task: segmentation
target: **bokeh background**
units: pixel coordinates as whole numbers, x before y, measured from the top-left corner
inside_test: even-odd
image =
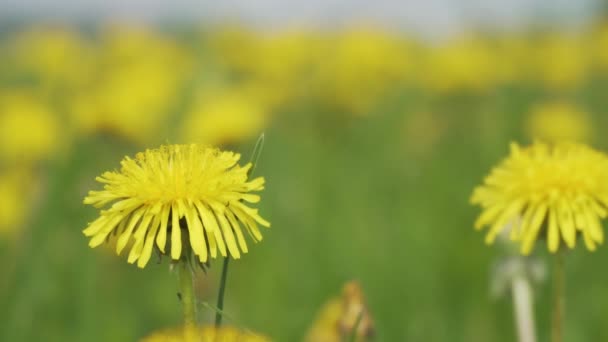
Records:
[[[509,296],[491,296],[492,268],[506,253],[500,246],[485,247],[482,235],[471,228],[478,210],[469,205],[471,190],[508,152],[509,142],[530,143],[535,139],[583,141],[605,151],[608,147],[608,18],[605,3],[588,1],[485,1],[365,2],[295,2],[288,6],[277,1],[208,3],[192,2],[38,2],[28,1],[0,1],[0,261],[0,341],[135,341],[156,329],[178,325],[181,319],[176,280],[166,261],[138,270],[108,248],[89,249],[81,231],[98,213],[81,202],[88,191],[100,187],[93,179],[106,170],[116,169],[124,156],[167,143],[207,143],[239,151],[247,162],[259,135],[265,131],[265,146],[255,172],[267,180],[259,210],[273,225],[245,258],[231,264],[227,293],[227,322],[266,334],[278,341],[302,341],[327,300],[339,294],[344,282],[359,281],[375,326],[377,341],[514,341],[515,337]],[[594,253],[574,251],[568,265],[566,341],[607,341],[608,283],[606,247]],[[548,340],[550,286],[544,281],[535,286],[539,339]],[[201,302],[215,303],[220,262],[215,262],[207,274],[199,273],[197,291]],[[203,322],[210,322],[213,312],[201,305]],[[540,245],[537,256],[542,261],[546,254]]]

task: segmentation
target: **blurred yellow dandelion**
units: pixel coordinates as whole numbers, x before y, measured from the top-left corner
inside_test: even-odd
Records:
[[[229,326],[214,327],[212,326],[205,326],[200,328],[192,327],[189,331],[182,328],[172,329],[167,329],[155,332],[144,338],[139,342],[184,342],[193,340],[199,342],[269,342],[270,339],[262,335]]]
[[[62,144],[61,124],[57,115],[51,108],[32,93],[16,91],[8,91],[0,95],[0,160],[12,163],[28,163],[50,159],[55,154]]]
[[[364,294],[359,283],[355,281],[350,281],[345,284],[341,296],[330,299],[323,307],[309,330],[305,339],[306,342],[338,342],[347,340],[353,333],[356,328],[355,341],[369,341],[373,339],[375,332],[373,320],[367,307]]]
[[[150,259],[155,243],[158,251],[164,255],[169,241],[171,259],[176,260],[182,257],[183,243],[202,263],[217,256],[219,251],[222,256],[229,254],[236,259],[248,251],[242,231],[242,224],[255,242],[263,239],[257,224],[267,227],[271,224],[263,219],[257,211],[244,203],[258,203],[261,197],[250,192],[264,190],[264,178],[247,179],[252,163],[240,167],[237,163],[241,155],[209,147],[193,144],[189,145],[169,145],[137,154],[135,158],[125,157],[121,163],[121,171],[106,172],[95,180],[106,185],[102,191],[90,191],[84,202],[100,208],[112,203],[111,208],[100,211],[100,216],[83,231],[90,239],[89,246],[93,248],[103,243],[111,233],[119,234],[115,250],[119,255],[132,237],[133,242],[128,258],[129,263],[137,262],[138,267],[143,268]]]
[[[17,234],[27,217],[28,211],[28,206],[31,204],[33,176],[29,170],[18,168],[8,170],[0,171],[0,238],[11,237]]]
[[[227,90],[210,91],[206,97],[203,89],[188,111],[180,128],[180,136],[188,141],[216,145],[235,144],[258,136],[267,125],[271,115],[269,106],[261,103],[260,96],[255,96],[242,89],[231,89]]]
[[[559,249],[562,239],[569,248],[574,248],[578,233],[581,234],[587,248],[592,251],[605,239],[600,220],[607,216],[608,196],[608,159],[606,155],[582,144],[564,143],[553,145],[537,142],[524,149],[513,142],[510,156],[491,172],[482,185],[475,188],[470,203],[480,205],[483,211],[475,223],[475,229],[481,229],[487,225],[491,226],[486,237],[486,243],[491,244],[500,232],[511,224],[510,238],[521,243],[521,253],[528,254],[532,251],[535,241],[541,236],[546,236],[549,250],[554,253]]]
[[[562,141],[569,141],[584,142],[589,140],[592,135],[592,123],[586,112],[575,106],[564,102],[550,102],[552,103],[539,104],[533,108],[527,120],[526,125],[528,133],[532,138],[554,143]]]

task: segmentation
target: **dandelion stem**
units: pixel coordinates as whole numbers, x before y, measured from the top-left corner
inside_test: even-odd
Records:
[[[190,329],[196,326],[196,311],[194,290],[193,271],[187,260],[181,260],[178,272],[181,299],[183,308],[184,320],[185,329]]]
[[[563,338],[565,306],[565,257],[563,251],[559,251],[555,255],[555,263],[553,271],[553,283],[554,288],[553,299],[552,327],[551,342],[562,342]]]
[[[512,293],[515,317],[518,339],[519,342],[535,342],[536,340],[534,318],[533,311],[532,290],[528,279],[525,275],[519,274],[514,276],[512,283]]]
[[[218,311],[216,312],[215,321],[215,326],[217,327],[221,326],[222,319],[223,315],[224,297],[228,270],[229,260],[228,256],[224,258],[221,276],[217,304]]]

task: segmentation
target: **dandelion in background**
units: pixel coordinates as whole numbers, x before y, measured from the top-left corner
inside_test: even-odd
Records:
[[[511,146],[511,154],[498,167],[494,168],[483,184],[475,189],[470,203],[480,205],[483,211],[475,223],[476,229],[481,229],[485,226],[490,226],[485,242],[491,244],[507,226],[511,226],[510,238],[520,244],[520,251],[525,255],[530,254],[538,238],[546,237],[549,251],[556,254],[554,272],[555,295],[553,317],[553,341],[562,341],[564,274],[564,245],[571,249],[575,247],[577,238],[581,237],[588,250],[593,251],[604,241],[604,234],[601,220],[607,216],[608,198],[608,156],[585,145],[574,143],[560,143],[553,145],[537,142],[525,149],[514,143]]]
[[[310,342],[369,341],[373,339],[375,332],[373,320],[367,307],[364,294],[359,283],[355,281],[350,281],[344,285],[341,296],[330,299],[323,307],[317,316],[308,333],[305,341]]]
[[[553,143],[565,141],[584,142],[591,140],[593,131],[591,119],[588,114],[581,109],[574,105],[566,102],[550,102],[536,105],[532,109],[526,121],[526,129],[528,134],[531,138]]]
[[[181,137],[188,141],[212,144],[216,146],[221,146],[237,144],[255,138],[268,124],[271,118],[270,106],[264,103],[262,94],[243,87],[234,87],[223,89],[200,89],[191,107],[187,110],[179,131]]]
[[[197,342],[268,342],[271,340],[264,336],[249,331],[245,331],[229,326],[225,326],[218,328],[211,326],[205,326],[201,328],[195,328],[187,333],[194,335],[193,336]],[[184,342],[188,341],[184,333],[184,329],[167,329],[155,332],[144,338],[139,342]]]
[[[47,103],[39,98],[39,94],[34,92],[18,90],[0,91],[0,161],[13,165],[28,164],[52,159],[65,145],[66,138],[62,133],[62,126],[58,116]]]
[[[264,178],[247,179],[252,163],[242,166],[236,165],[241,155],[195,144],[189,145],[170,145],[139,153],[134,159],[127,157],[121,162],[121,171],[106,172],[95,180],[106,185],[103,190],[90,192],[83,202],[101,208],[111,204],[110,208],[100,211],[100,216],[83,231],[90,239],[90,247],[97,247],[105,241],[110,234],[119,234],[116,251],[119,255],[130,240],[134,241],[127,259],[129,263],[137,262],[138,267],[143,268],[148,262],[155,247],[161,254],[169,254],[173,260],[179,260],[189,249],[203,263],[219,255],[226,256],[228,252],[235,260],[248,251],[243,229],[257,242],[263,239],[258,226],[270,227],[269,223],[260,216],[257,211],[246,204],[259,202],[260,196],[249,192],[264,190]]]

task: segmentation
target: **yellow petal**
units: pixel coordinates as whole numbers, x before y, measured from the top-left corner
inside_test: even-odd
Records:
[[[127,244],[131,236],[133,229],[142,216],[146,213],[147,209],[143,207],[136,210],[131,216],[128,225],[126,229],[119,237],[117,241],[116,248],[116,253],[119,255]]]
[[[162,207],[160,218],[160,226],[156,241],[158,247],[162,253],[165,253],[165,249],[167,236],[167,230],[169,215],[171,207],[171,204],[167,204]]]
[[[524,234],[521,250],[523,254],[527,255],[531,252],[541,227],[547,211],[547,205],[544,203],[539,204],[532,217],[530,223],[528,230]]]
[[[554,253],[558,250],[559,246],[559,230],[557,222],[557,216],[554,208],[549,208],[549,216],[547,241],[548,245],[549,251]]]
[[[154,245],[154,241],[160,225],[160,220],[159,215],[155,216],[151,227],[148,231],[142,251],[142,252],[138,260],[137,266],[143,269],[150,259],[152,254],[152,249]]]
[[[173,260],[179,260],[181,255],[181,251],[182,247],[181,242],[181,228],[179,222],[179,215],[176,203],[173,203],[171,209],[172,225],[171,230],[171,256]]]
[[[193,206],[189,206],[185,209],[187,210],[186,218],[188,225],[188,229],[190,240],[190,244],[192,249],[196,255],[198,255],[201,262],[206,262],[208,257],[207,250],[203,228],[196,210]]]
[[[228,249],[230,253],[234,259],[240,259],[240,252],[237,246],[236,240],[229,222],[228,221],[225,216],[218,213],[215,213],[223,233]]]
[[[236,235],[238,243],[240,248],[243,253],[248,253],[248,248],[245,239],[243,235],[242,230],[238,221],[230,210],[225,210],[225,214],[233,229]]]

